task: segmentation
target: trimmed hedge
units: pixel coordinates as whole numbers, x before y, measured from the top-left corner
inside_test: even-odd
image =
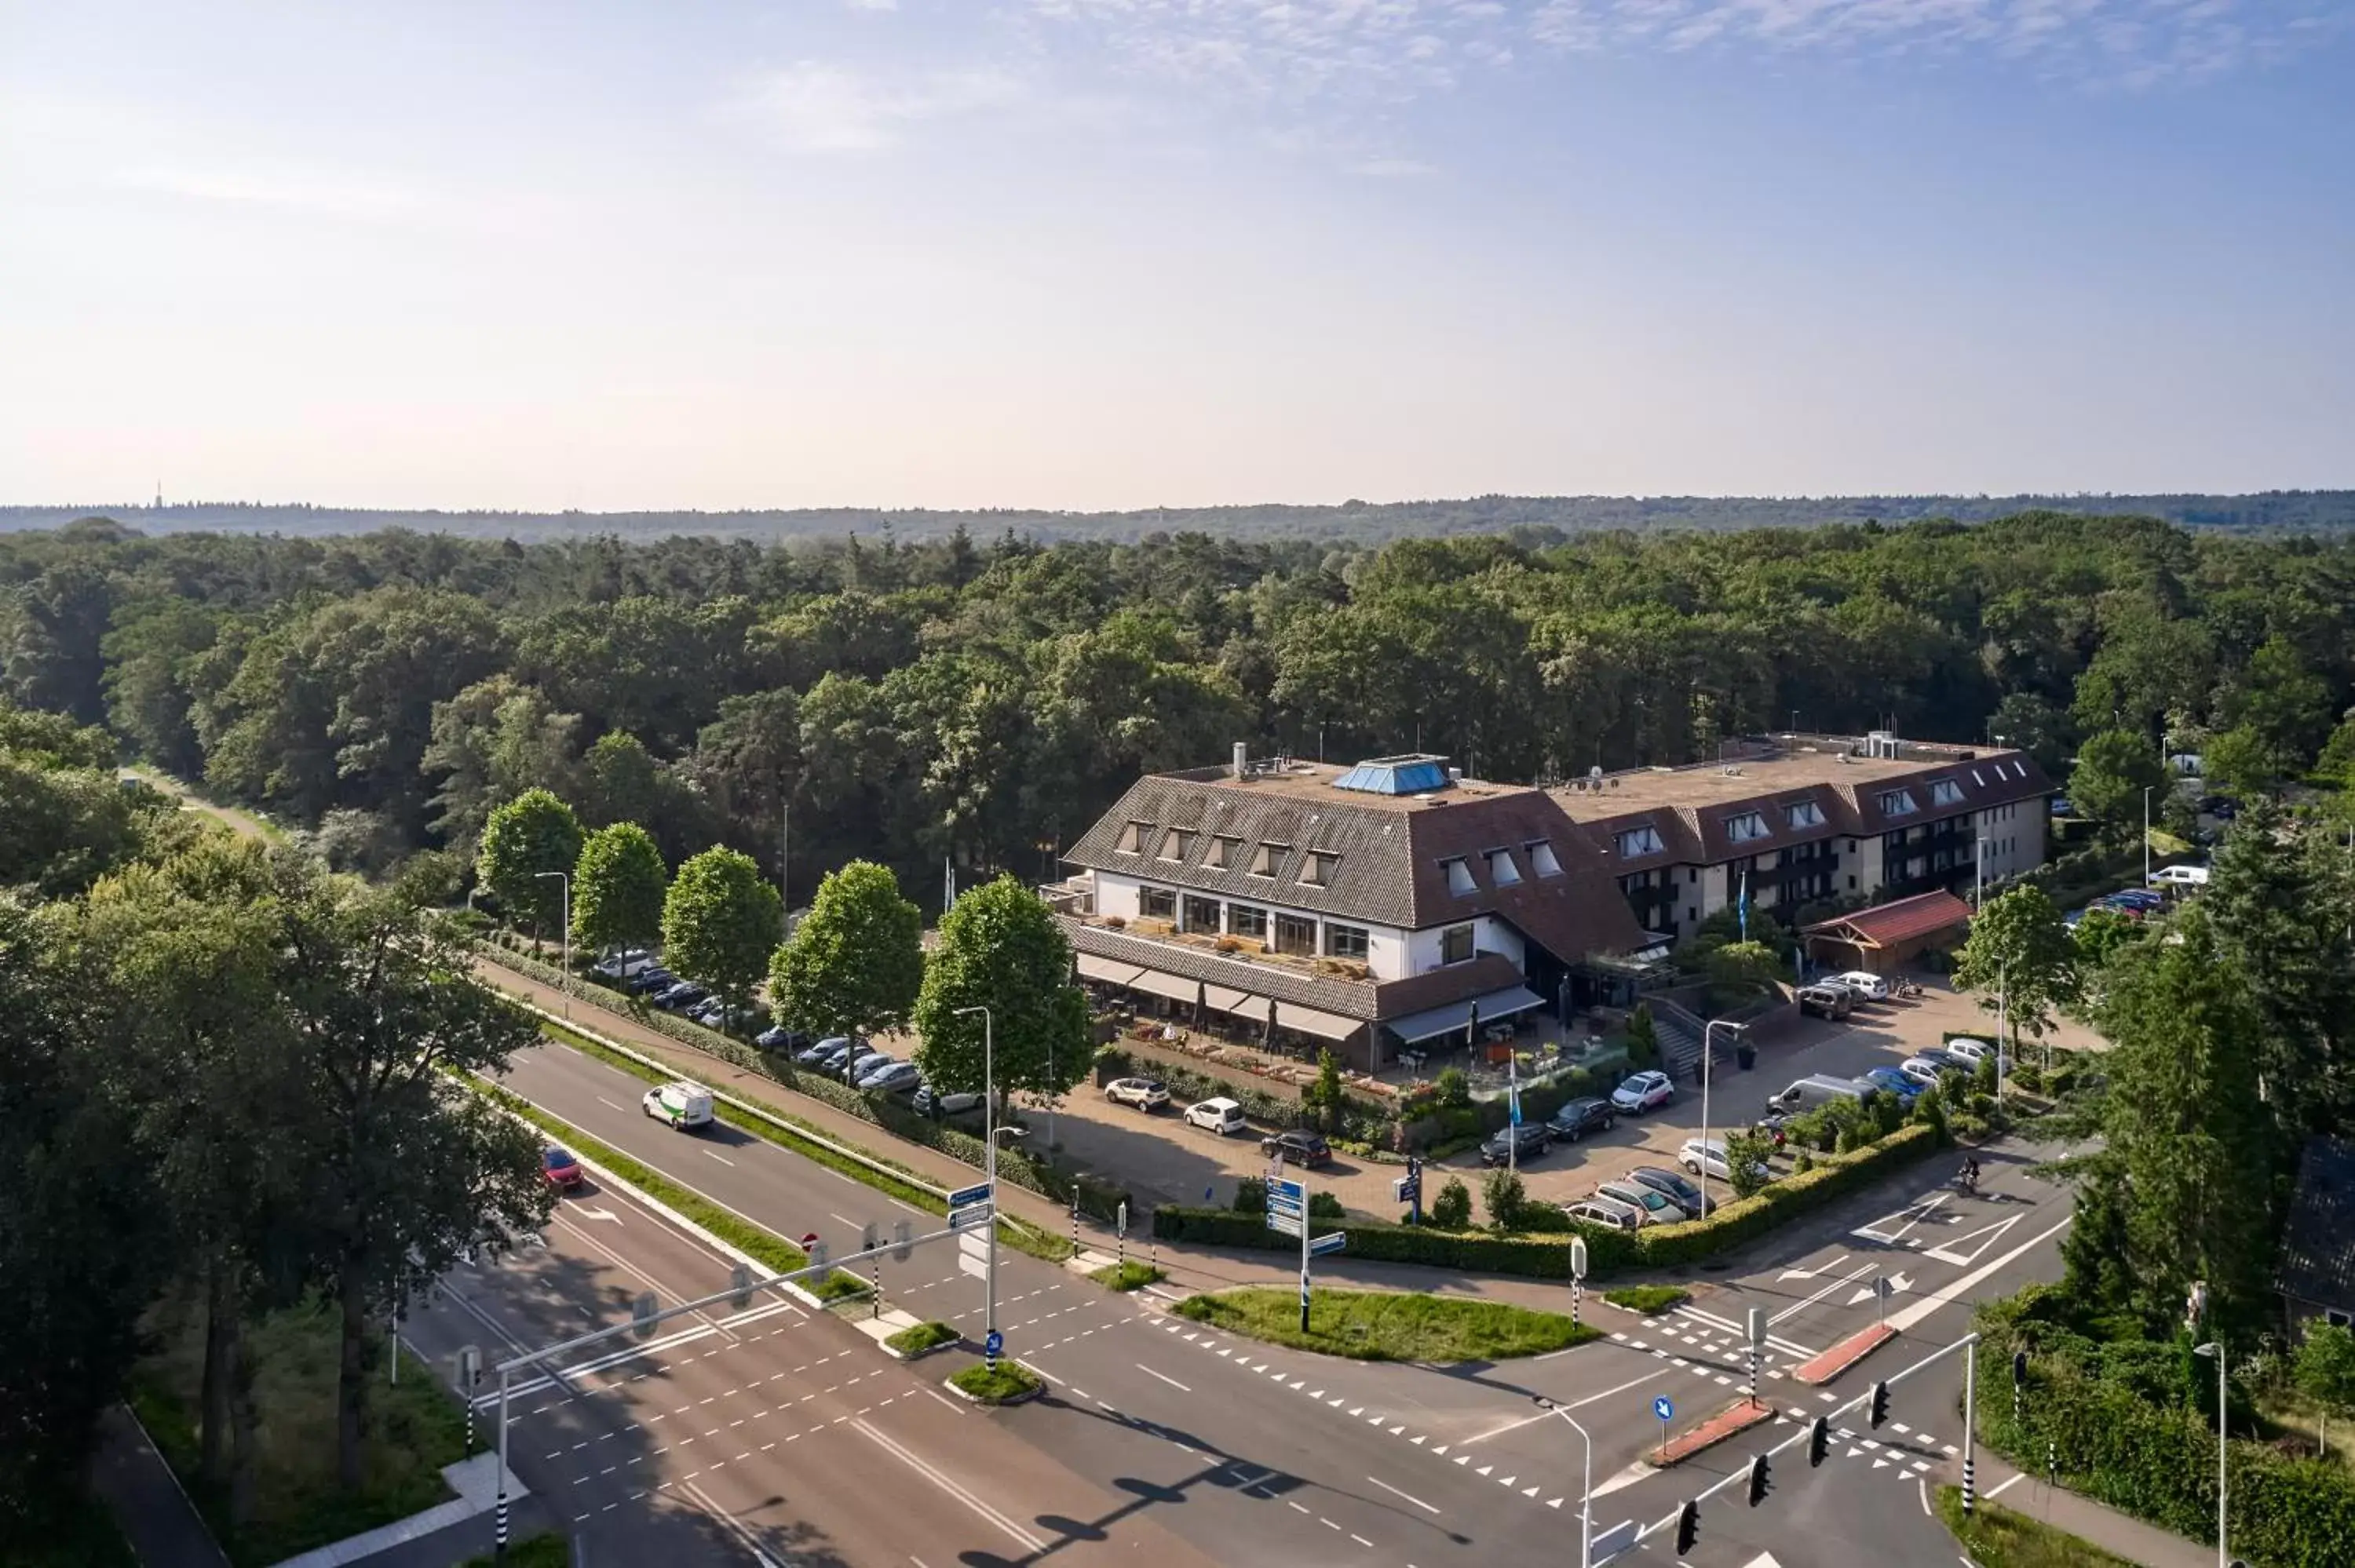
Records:
[[[1708,1219],[1627,1233],[1581,1224],[1574,1227],[1588,1242],[1590,1277],[1692,1263],[1753,1239],[1795,1215],[1817,1208],[1874,1181],[1939,1146],[1934,1128],[1910,1125],[1866,1150],[1824,1159],[1814,1170],[1771,1183],[1753,1197],[1725,1204]],[[1351,1221],[1334,1227],[1348,1234],[1348,1252],[1351,1258],[1420,1264],[1454,1269],[1547,1278],[1568,1277],[1569,1250],[1563,1239],[1526,1234],[1503,1235]],[[1156,1235],[1161,1240],[1252,1249],[1295,1249],[1297,1241],[1265,1229],[1263,1216],[1230,1210],[1170,1205],[1156,1209]]]
[[[1320,1108],[1250,1084],[1155,1058],[1141,1063],[1115,1042],[1098,1048],[1095,1058],[1099,1078],[1110,1068],[1114,1077],[1133,1074],[1156,1078],[1169,1086],[1177,1097],[1191,1100],[1222,1097],[1235,1099],[1252,1120],[1281,1128],[1309,1126],[1323,1128]],[[1392,1118],[1389,1107],[1345,1093],[1338,1127],[1332,1135],[1382,1146]]]

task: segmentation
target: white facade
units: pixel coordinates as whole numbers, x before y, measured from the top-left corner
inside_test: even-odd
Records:
[[[1395,980],[1443,968],[1447,932],[1458,924],[1473,927],[1470,956],[1495,952],[1522,968],[1525,957],[1523,938],[1508,923],[1487,914],[1449,926],[1416,930],[1335,918],[1273,901],[1188,889],[1175,882],[1101,870],[1087,873],[1093,882],[1093,911],[1099,917],[1116,916],[1133,924],[1144,916],[1142,893],[1146,888],[1167,890],[1178,901],[1178,918],[1182,921],[1188,898],[1219,904],[1220,934],[1236,934],[1231,908],[1238,906],[1265,912],[1270,936],[1278,915],[1311,923],[1316,928],[1315,948],[1317,955],[1331,956],[1332,927],[1365,934],[1367,971],[1374,980]]]
[[[2043,800],[2039,799],[1990,807],[1974,814],[1981,864],[1979,877],[1989,884],[2035,869],[2044,862],[2050,813]]]

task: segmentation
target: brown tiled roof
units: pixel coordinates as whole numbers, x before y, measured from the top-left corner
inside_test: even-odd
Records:
[[[1951,893],[1939,889],[1846,915],[1803,927],[1804,935],[1828,934],[1874,948],[1885,948],[1913,938],[1968,923],[1973,914],[1968,904]]]
[[[1613,882],[1607,861],[1545,791],[1470,781],[1423,800],[1361,795],[1331,788],[1335,768],[1312,769],[1291,776],[1236,779],[1209,771],[1144,777],[1063,856],[1069,863],[1190,889],[1408,929],[1423,929],[1493,913],[1567,963],[1594,953],[1633,951],[1645,938]],[[1312,850],[1335,856],[1326,885],[1305,885],[1298,879]],[[1247,869],[1263,842],[1285,846],[1273,876],[1255,876]],[[1181,859],[1162,859],[1163,834],[1174,827],[1194,834]],[[1463,860],[1475,885],[1465,894],[1451,892],[1445,861]],[[1234,866],[1222,868],[1210,863],[1219,836],[1241,842]],[[1142,853],[1119,847],[1131,821],[1153,825]],[[1487,860],[1491,851],[1509,859],[1519,881],[1499,885]],[[1547,844],[1561,870],[1541,876],[1529,846]]]

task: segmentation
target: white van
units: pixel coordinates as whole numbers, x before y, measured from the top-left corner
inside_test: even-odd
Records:
[[[1238,1135],[1247,1130],[1242,1109],[1238,1100],[1221,1097],[1199,1101],[1188,1107],[1183,1117],[1188,1124],[1202,1128],[1222,1136]]]
[[[1861,1098],[1861,1088],[1854,1081],[1822,1075],[1812,1075],[1796,1081],[1778,1093],[1769,1097],[1767,1103],[1771,1109],[1789,1114],[1799,1114],[1841,1099],[1857,1100]]]
[[[642,1098],[642,1107],[646,1116],[667,1122],[677,1130],[689,1130],[708,1125],[713,1120],[713,1100],[710,1091],[689,1082],[680,1081],[647,1092]]]

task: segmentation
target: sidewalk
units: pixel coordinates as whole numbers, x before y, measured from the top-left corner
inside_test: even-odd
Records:
[[[228,1562],[167,1465],[127,1407],[118,1403],[101,1415],[99,1448],[92,1464],[92,1485],[142,1563],[176,1568],[228,1568]]]
[[[2217,1557],[2212,1544],[2196,1542],[2148,1524],[2068,1489],[2046,1486],[2041,1475],[2025,1475],[1983,1448],[1977,1467],[1978,1499],[2044,1522],[2147,1568],[2212,1568]],[[1951,1479],[1960,1476],[1950,1464]]]

